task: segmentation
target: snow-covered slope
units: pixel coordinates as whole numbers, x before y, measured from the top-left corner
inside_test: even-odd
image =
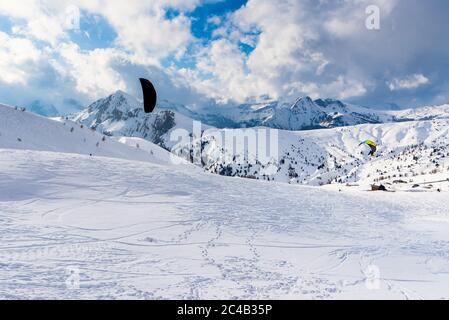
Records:
[[[184,170],[202,172],[202,169],[194,165],[190,162],[186,160],[181,158],[161,147],[141,138],[131,137],[116,137],[117,141],[128,146],[132,148],[137,148],[151,155],[150,162],[165,165],[176,167],[177,170]]]
[[[222,177],[209,174],[177,171],[170,166],[161,166],[146,162],[71,154],[1,149],[0,154],[0,299],[289,299],[435,299],[448,298],[449,276],[449,212],[446,193],[370,193],[348,190],[341,192],[324,189]]]
[[[56,152],[81,154],[86,155],[112,157],[132,160],[151,161],[159,161],[161,152],[166,153],[165,159],[169,159],[169,154],[166,150],[161,151],[158,146],[152,145],[152,148],[147,146],[147,151],[133,146],[128,146],[110,137],[101,134],[83,125],[63,118],[50,119],[0,104],[0,149],[14,149],[48,151]],[[155,155],[151,155],[151,149],[154,149],[154,154],[158,154],[159,159]]]

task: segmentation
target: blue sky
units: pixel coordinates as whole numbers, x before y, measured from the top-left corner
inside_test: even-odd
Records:
[[[113,46],[113,43],[117,36],[117,34],[113,28],[109,24],[105,18],[100,15],[89,14],[88,12],[82,12],[82,19],[80,19],[80,30],[69,30],[70,40],[79,45],[81,49],[86,50],[92,50],[98,48],[107,48]]]
[[[239,9],[246,4],[247,0],[232,0],[228,1],[220,1],[208,3],[198,7],[192,12],[188,14],[192,19],[192,33],[199,38],[210,39],[212,35],[213,28],[210,27],[208,23],[208,19],[214,16],[222,17],[227,14],[231,13]]]
[[[300,96],[335,98],[368,106],[381,107],[393,103],[406,107],[449,103],[449,45],[447,41],[449,0],[344,0],[324,1],[300,0],[193,0],[111,1],[105,6],[101,0],[32,0],[26,3],[19,1],[1,1],[0,9],[0,102],[15,105],[28,105],[36,100],[53,105],[63,112],[71,112],[120,89],[139,97],[138,77],[148,77],[154,81],[162,98],[200,109],[212,105],[230,106],[267,96],[275,99],[292,100]],[[379,9],[379,28],[371,30],[365,26],[370,14],[365,10],[373,4]]]

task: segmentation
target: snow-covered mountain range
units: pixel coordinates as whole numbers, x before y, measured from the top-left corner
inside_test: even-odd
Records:
[[[195,162],[193,158],[201,158],[196,164],[213,173],[223,175],[302,184],[325,185],[336,183],[359,183],[367,185],[380,182],[410,185],[432,180],[431,174],[446,179],[448,163],[447,156],[449,149],[446,139],[449,129],[449,105],[394,111],[378,111],[347,104],[334,100],[313,100],[307,97],[299,99],[292,105],[272,103],[239,106],[232,116],[241,115],[241,123],[231,120],[235,126],[256,125],[279,129],[289,129],[276,132],[278,138],[276,157],[260,161],[247,161],[256,157],[245,145],[237,152],[228,150],[224,142],[216,139],[217,134],[223,136],[231,131],[244,136],[245,132],[238,129],[220,129],[208,133],[212,127],[203,124],[201,133],[194,132],[193,120],[202,120],[207,116],[191,112],[186,107],[162,101],[154,114],[144,115],[140,101],[123,92],[117,92],[109,97],[99,100],[80,113],[73,116],[73,120],[107,135],[137,137],[145,139],[175,153],[189,161]],[[380,144],[376,158],[370,158],[360,142],[370,138]],[[171,133],[178,128],[189,132],[191,140],[183,145],[171,137]],[[330,129],[292,131],[291,129],[310,129],[322,126]],[[219,123],[224,124],[232,118],[228,113]],[[233,157],[223,156],[233,152]]]
[[[163,100],[159,102],[156,111],[171,111],[180,118],[184,117],[199,121],[206,125],[218,128],[244,128],[262,126],[293,131],[349,126],[368,123],[375,124],[381,123],[425,120],[449,118],[449,104],[438,106],[429,106],[421,108],[397,110],[380,110],[349,104],[333,99],[321,99],[313,100],[309,97],[302,97],[293,102],[270,101],[219,108],[215,106],[198,111],[193,111],[184,105],[173,103]],[[96,101],[85,110],[75,116],[75,120],[90,121],[100,128],[112,132],[123,130],[138,130],[131,133],[149,134],[144,124],[138,123],[131,125],[127,124],[127,129],[115,127],[118,122],[128,121],[132,118],[137,119],[144,118],[141,102],[125,92],[119,91],[103,99]],[[166,112],[158,112],[159,117]],[[152,126],[151,119],[146,119],[151,122],[146,124]]]

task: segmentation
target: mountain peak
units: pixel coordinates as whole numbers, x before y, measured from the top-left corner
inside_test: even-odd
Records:
[[[309,103],[314,101],[308,96],[304,96],[299,98],[298,98],[295,103],[304,102],[306,102]]]
[[[120,90],[117,90],[117,91],[110,95],[110,97],[117,98],[123,98],[127,100],[133,101],[137,101],[137,99],[133,96],[129,94],[124,91]]]
[[[291,109],[294,109],[299,107],[306,108],[314,107],[316,106],[313,101],[309,96],[304,96],[306,97],[301,97],[297,99],[293,105],[292,104]]]
[[[329,106],[330,105],[336,105],[340,107],[344,107],[344,103],[339,100],[335,99],[328,98],[326,99],[321,99],[321,98],[314,101],[318,106],[325,108]]]
[[[135,98],[122,90],[119,90],[105,98],[99,100],[90,105],[88,109],[91,111],[95,110],[99,110],[103,112],[107,110],[114,111],[112,110],[127,111],[135,109],[140,109],[142,106],[140,102]]]
[[[116,91],[111,95],[115,95],[120,96],[118,95],[128,96],[129,94],[122,90],[118,90]]]

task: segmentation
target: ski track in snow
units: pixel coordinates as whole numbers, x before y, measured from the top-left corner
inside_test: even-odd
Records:
[[[11,150],[0,150],[0,299],[44,298],[67,299],[79,298],[96,299],[259,299],[272,298],[298,299],[376,298],[397,299],[449,298],[448,208],[446,194],[372,193],[351,190],[340,193],[332,190],[223,177],[142,162],[59,153]],[[379,268],[380,286],[378,290],[370,290],[366,284],[366,268],[373,265]],[[70,269],[79,275],[79,288],[70,285]],[[446,220],[425,220],[428,215],[446,217]]]

